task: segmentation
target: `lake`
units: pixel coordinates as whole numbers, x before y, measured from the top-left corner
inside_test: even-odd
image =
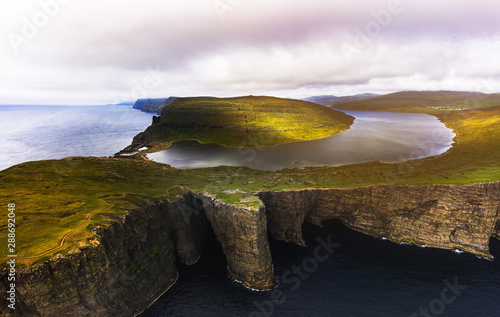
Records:
[[[277,170],[285,168],[302,168],[308,166],[333,166],[374,161],[391,162],[398,162],[438,155],[447,151],[452,145],[455,134],[434,116],[423,114],[355,111],[344,111],[356,118],[350,129],[329,137],[314,140],[297,142],[268,147],[258,147],[247,149],[227,147],[213,144],[201,144],[196,141],[186,141],[176,142],[168,149],[147,155],[149,159],[183,169],[222,166],[245,166],[256,169],[265,170]]]

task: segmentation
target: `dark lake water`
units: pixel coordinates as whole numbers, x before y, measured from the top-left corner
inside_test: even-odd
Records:
[[[70,156],[111,156],[131,143],[133,137],[141,132],[151,124],[152,114],[145,113],[125,106],[0,106],[0,125],[2,129],[2,138],[0,142],[0,170],[28,161],[51,159],[59,159]]]
[[[345,112],[357,118],[350,129],[333,136],[316,140],[297,142],[269,147],[260,147],[248,149],[234,148],[211,144],[201,144],[196,141],[175,142],[170,149],[147,155],[149,159],[183,169],[218,166],[222,165],[235,166],[246,166],[262,170],[274,170],[297,167],[302,168],[306,166],[333,166],[374,161],[393,162],[399,162],[442,154],[448,150],[452,145],[455,134],[435,117],[423,114],[352,111]]]
[[[332,316],[347,317],[379,316],[383,317],[446,316],[471,316],[492,317],[500,315],[500,266],[499,262],[481,259],[469,254],[457,254],[451,251],[396,244],[359,233],[345,227],[337,221],[327,221],[324,228],[306,224],[303,229],[308,248],[271,240],[271,251],[277,277],[280,284],[277,289],[283,293],[278,304],[270,302],[270,292],[253,292],[230,280],[226,273],[224,256],[219,245],[214,238],[207,240],[201,261],[193,266],[178,265],[180,273],[178,282],[140,317],[189,316],[217,316],[226,317],[239,316],[328,317]],[[302,267],[312,255],[320,237],[326,241],[329,235],[340,246],[324,261],[319,263],[316,269],[310,265],[308,272],[301,268],[302,276],[293,272],[293,266]],[[492,239],[490,245],[493,256],[500,257],[500,241]],[[428,316],[420,313],[427,310]]]

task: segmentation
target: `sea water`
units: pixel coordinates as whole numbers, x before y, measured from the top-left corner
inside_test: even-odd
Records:
[[[467,253],[457,254],[452,251],[398,244],[365,235],[347,228],[337,221],[326,221],[323,229],[309,224],[304,225],[304,237],[308,247],[302,247],[270,239],[271,251],[275,272],[279,285],[274,291],[281,293],[255,292],[247,289],[229,278],[226,271],[226,262],[220,246],[214,237],[206,241],[200,261],[191,267],[179,263],[179,279],[175,285],[147,310],[140,317],[192,316],[223,317],[257,317],[270,316],[293,317],[403,317],[432,316],[471,317],[496,317],[500,315],[500,265],[497,260],[489,261]],[[323,261],[311,261],[320,240],[327,241],[329,237],[338,247]],[[490,245],[492,254],[500,259],[500,241],[492,238]]]
[[[133,137],[144,130],[151,124],[152,114],[146,113],[124,106],[0,106],[0,124],[2,131],[2,137],[0,143],[0,170],[27,161],[53,159],[59,159],[70,156],[111,156],[131,143]]]

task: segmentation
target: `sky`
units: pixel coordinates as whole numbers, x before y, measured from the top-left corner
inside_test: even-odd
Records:
[[[500,92],[500,0],[473,1],[469,0],[348,0],[140,0],[24,0],[20,1],[2,1],[0,13],[0,104],[103,104],[173,96],[211,96],[270,95],[282,97],[301,98],[317,95],[349,95],[363,93],[381,94],[405,90],[447,90]]]

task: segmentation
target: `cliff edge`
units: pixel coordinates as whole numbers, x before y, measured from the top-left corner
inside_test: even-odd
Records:
[[[106,227],[99,227],[94,230],[95,238],[93,245],[64,256],[59,255],[41,264],[18,271],[18,303],[14,316],[129,316],[140,313],[173,285],[177,278],[176,260],[186,264],[195,264],[201,255],[203,242],[209,230],[213,230],[224,251],[230,276],[251,288],[268,289],[276,285],[268,239],[268,232],[277,239],[304,245],[302,237],[302,225],[306,221],[319,225],[325,220],[338,219],[351,228],[370,235],[387,238],[397,243],[404,242],[446,249],[458,249],[491,259],[488,243],[491,237],[500,238],[500,181],[467,185],[404,185],[400,186],[380,185],[362,188],[342,189],[316,189],[278,192],[266,191],[258,193],[262,203],[256,207],[244,207],[228,204],[206,193],[185,192],[174,200],[163,200],[150,203],[142,209],[132,210]],[[6,293],[8,285],[5,271],[0,282],[0,292]],[[1,316],[10,316],[8,311]]]
[[[265,208],[244,208],[226,204],[207,194],[186,192],[173,201],[165,200],[151,202],[142,209],[135,209],[104,227],[98,227],[93,231],[95,238],[92,245],[66,255],[59,254],[43,263],[27,268],[17,268],[16,285],[16,310],[7,309],[6,297],[0,297],[0,305],[5,308],[0,316],[133,316],[142,312],[176,282],[178,275],[176,261],[189,265],[196,263],[201,255],[203,242],[209,230],[213,230],[227,257],[228,271],[233,278],[252,288],[269,289],[275,285],[273,269],[267,235]],[[8,268],[3,268],[0,280],[0,292],[7,294],[10,283],[7,279]]]
[[[387,238],[397,243],[404,242],[413,244],[445,249],[457,249],[485,257],[491,258],[488,247],[491,236],[499,238],[500,182],[465,185],[403,185],[399,186],[381,185],[362,188],[344,189],[321,189],[275,192],[261,192],[259,196],[266,206],[270,234],[280,240],[303,244],[301,229],[304,221],[319,225],[325,220],[338,219],[350,228],[372,236]]]

